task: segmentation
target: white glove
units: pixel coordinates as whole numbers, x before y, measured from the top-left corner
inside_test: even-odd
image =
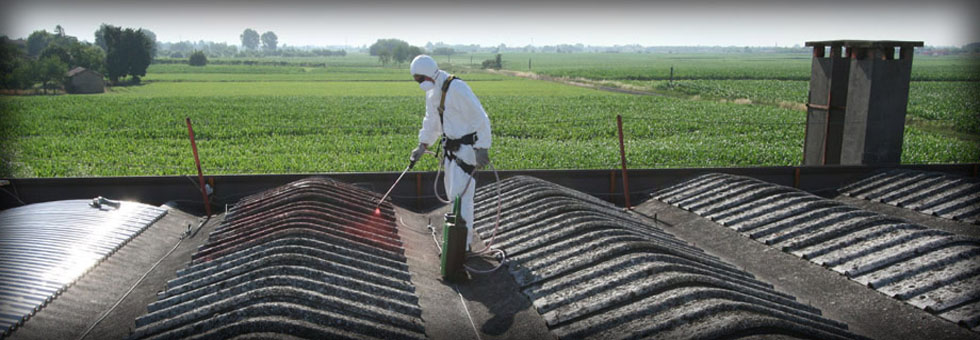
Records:
[[[475,167],[479,168],[483,168],[487,166],[490,162],[488,151],[488,149],[482,148],[474,148],[476,161]]]

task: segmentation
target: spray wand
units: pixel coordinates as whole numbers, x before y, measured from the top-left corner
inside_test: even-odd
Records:
[[[397,185],[403,177],[410,169],[414,167],[416,160],[410,160],[409,165],[404,169],[396,180],[393,184],[379,201],[374,212],[375,216],[380,214],[380,206]]]

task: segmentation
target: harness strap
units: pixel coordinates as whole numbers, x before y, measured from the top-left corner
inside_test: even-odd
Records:
[[[468,174],[472,175],[475,170],[475,166],[469,164],[455,156],[454,152],[458,151],[461,145],[474,145],[477,139],[476,132],[474,132],[457,139],[450,139],[443,132],[443,139],[444,153],[447,160],[451,161],[455,161],[457,165]],[[443,83],[440,104],[438,107],[438,111],[440,118],[440,124],[445,130],[444,123],[445,102],[447,93],[452,81],[459,78],[454,75],[450,75]]]
[[[451,139],[444,135],[443,139],[444,143],[444,148],[449,151],[454,152],[459,150],[460,146],[465,145],[471,145],[475,144],[478,139],[475,131],[462,137],[458,139]]]
[[[438,111],[440,118],[440,124],[442,125],[444,121],[443,116],[445,109],[445,105],[446,95],[448,91],[450,85],[453,80],[458,79],[455,75],[450,75],[444,82],[442,86],[442,91],[440,104],[438,107]]]
[[[447,151],[445,154],[446,159],[450,161],[455,161],[458,166],[468,174],[472,176],[472,175],[475,170],[475,166],[471,165],[467,163],[461,159],[455,156],[456,155],[452,152]]]

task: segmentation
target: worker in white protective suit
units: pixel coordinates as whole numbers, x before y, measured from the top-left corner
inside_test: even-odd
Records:
[[[474,197],[476,181],[472,176],[474,171],[484,167],[490,162],[488,151],[491,145],[491,130],[488,116],[479,100],[465,82],[439,69],[435,60],[426,55],[419,55],[411,62],[410,71],[422,90],[426,92],[426,113],[418,136],[419,145],[411,154],[410,161],[417,161],[434,142],[441,136],[445,154],[444,165],[445,172],[444,185],[449,201],[460,196],[460,213],[468,228],[466,249],[470,250],[473,235]]]

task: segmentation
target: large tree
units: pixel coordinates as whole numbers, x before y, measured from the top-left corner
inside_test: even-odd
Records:
[[[23,70],[24,66],[28,61],[22,48],[17,45],[6,36],[0,36],[0,87],[10,89],[15,89],[22,88],[23,79],[19,76],[18,72],[22,73],[30,70]]]
[[[410,46],[407,42],[397,39],[379,39],[376,43],[372,44],[369,48],[370,55],[379,57],[379,61],[384,65],[393,62],[400,64],[410,60],[416,56],[423,53],[422,48],[415,46]]]
[[[103,49],[103,51],[108,51],[108,47],[105,40],[105,31],[112,26],[108,24],[104,23],[94,32],[95,45]]]
[[[50,33],[45,30],[41,30],[39,31],[35,31],[30,34],[27,40],[27,54],[32,57],[36,57],[55,39],[55,35]]]
[[[119,27],[104,25],[101,29],[108,49],[106,55],[106,67],[107,75],[112,82],[118,82],[119,78],[129,75],[133,77],[134,82],[139,83],[139,77],[145,76],[147,68],[152,60],[150,53],[152,48],[152,43],[142,31],[129,28],[124,30]]]
[[[157,38],[155,33],[147,29],[141,28],[138,30],[143,33],[149,41],[150,41],[151,45],[150,53],[151,57],[155,57],[157,54]]]
[[[260,38],[259,34],[254,30],[250,28],[246,28],[240,37],[242,42],[243,47],[248,50],[255,50],[259,47]]]
[[[79,43],[71,46],[68,50],[71,58],[69,64],[69,68],[82,67],[102,73],[105,71],[105,52],[97,46],[87,43]]]
[[[42,58],[36,62],[35,76],[37,76],[37,80],[43,83],[42,88],[46,91],[49,87],[58,86],[62,84],[65,77],[65,73],[69,70],[67,64],[63,62],[56,55]]]
[[[275,51],[277,47],[278,42],[278,38],[276,34],[271,31],[267,31],[261,35],[261,39],[264,50],[269,51]]]

